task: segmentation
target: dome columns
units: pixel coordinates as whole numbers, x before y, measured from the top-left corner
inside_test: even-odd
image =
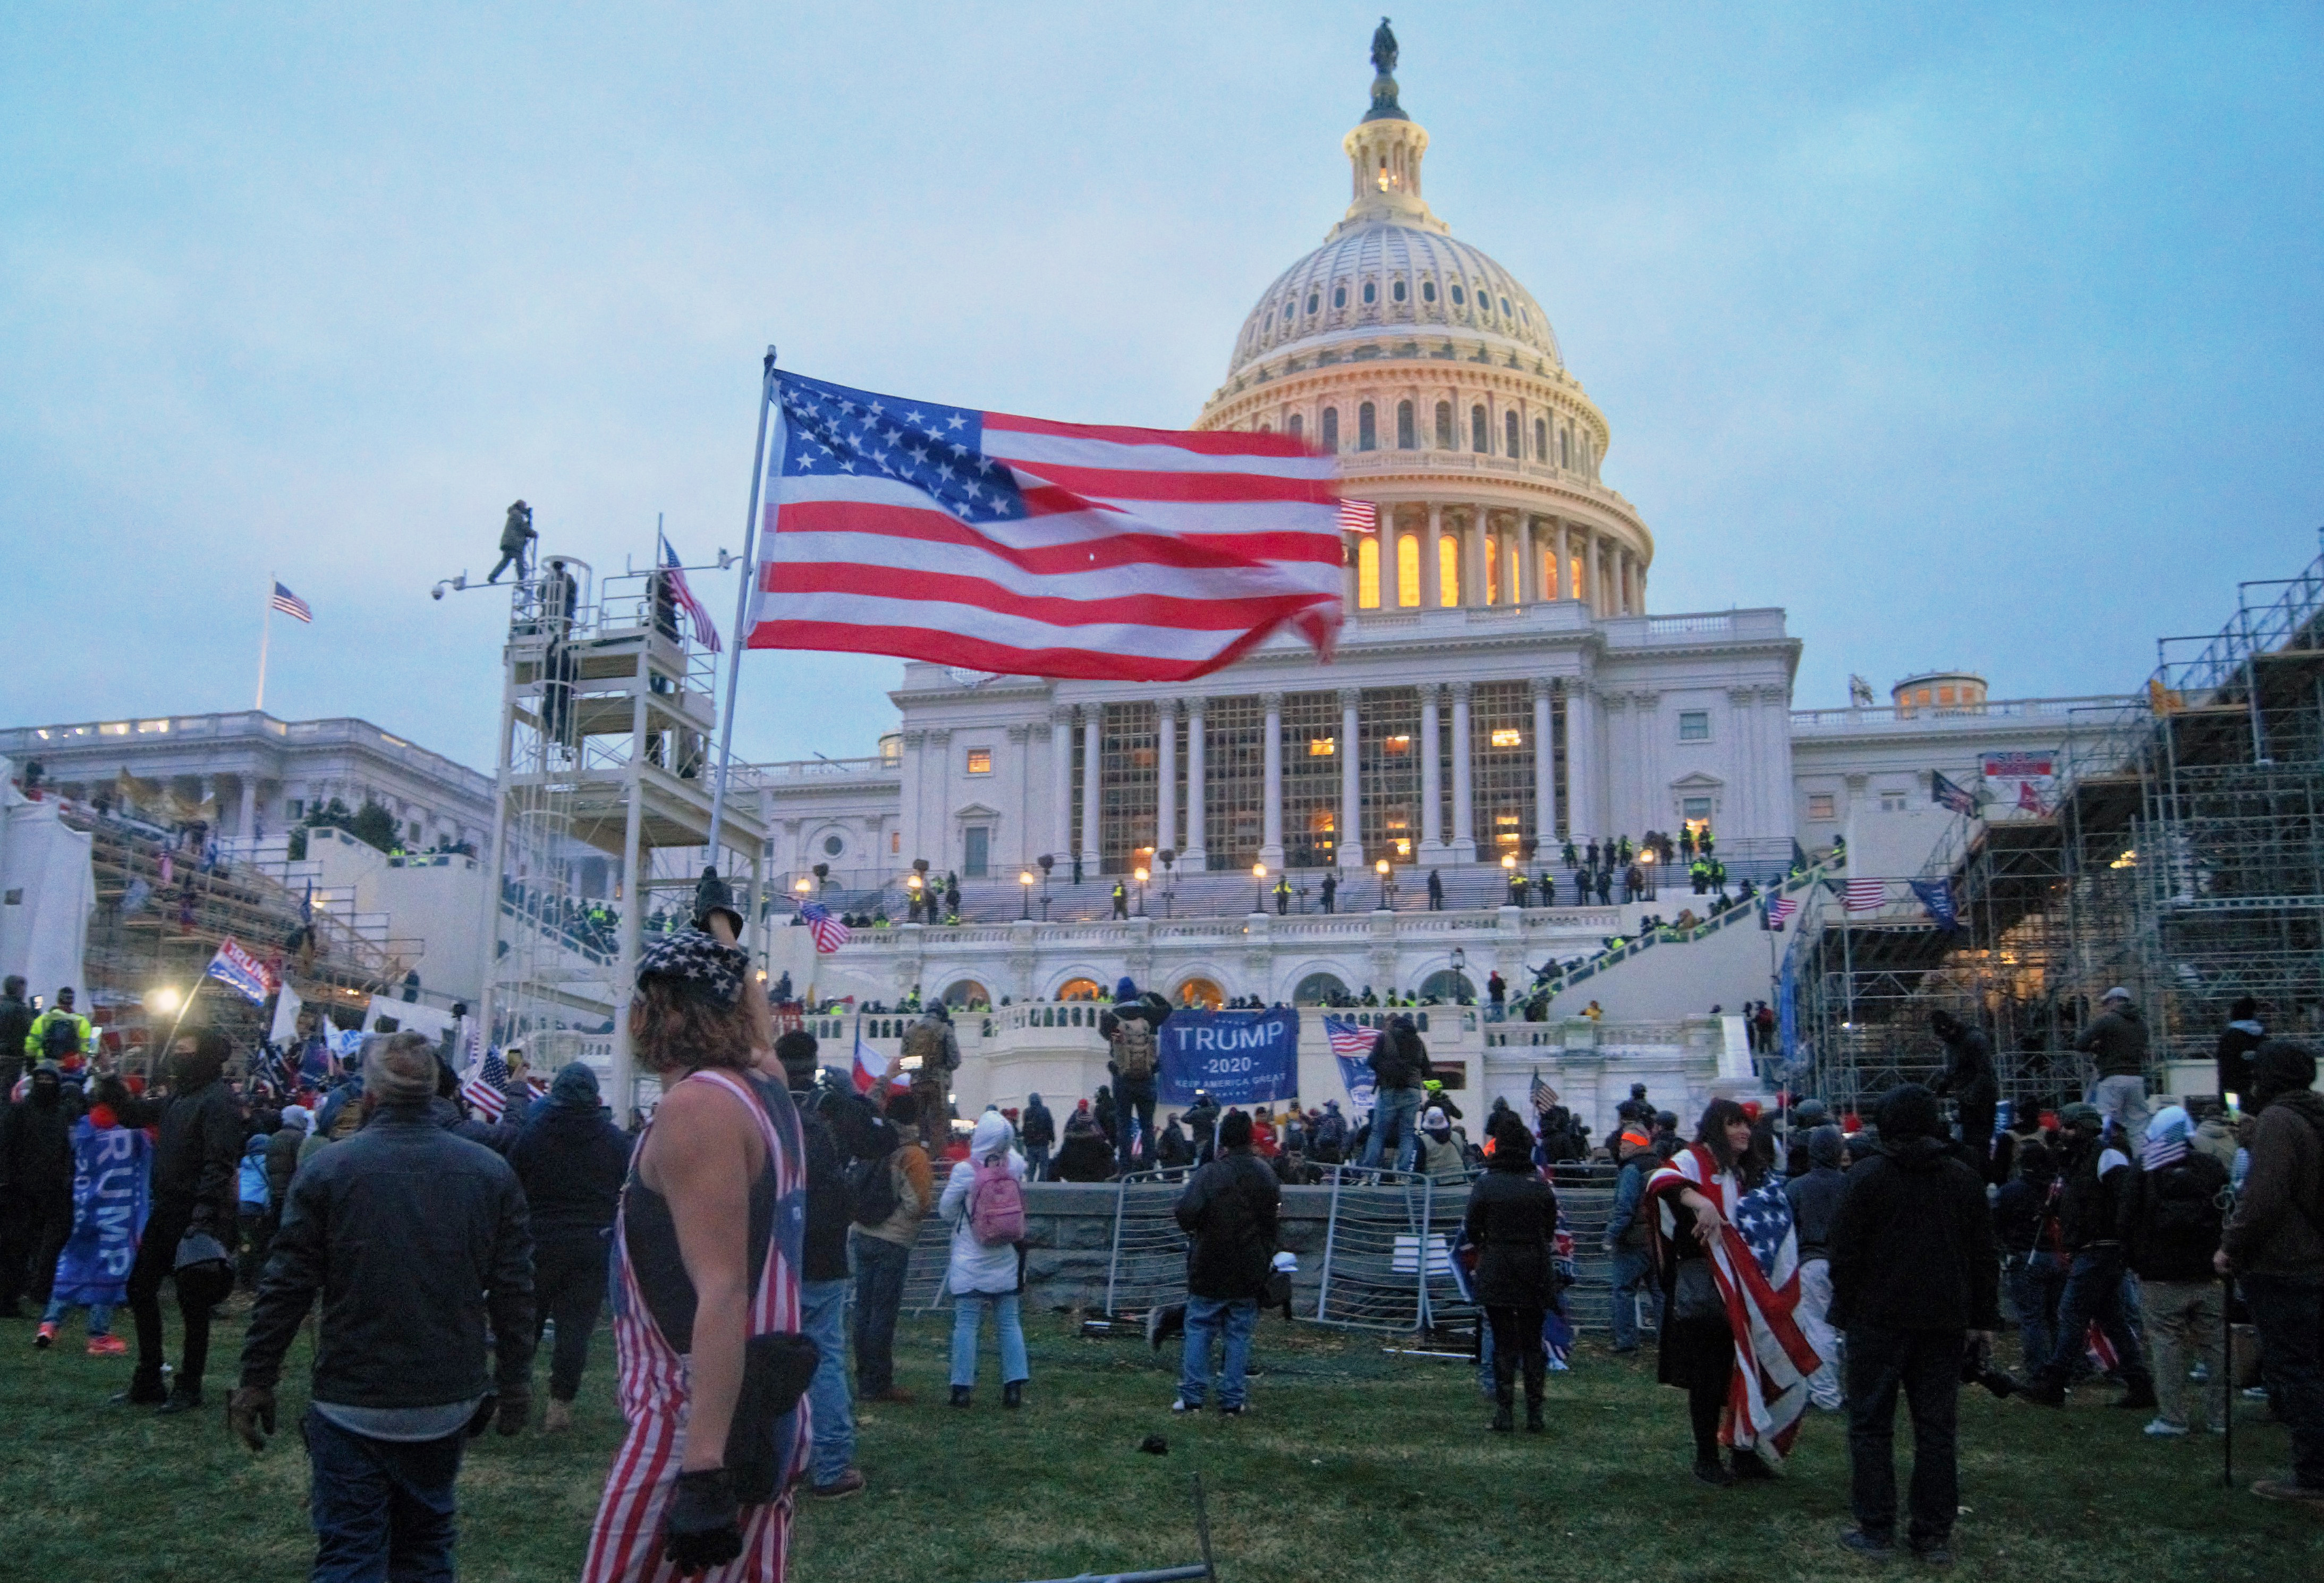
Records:
[[[1645,614],[1646,558],[1634,535],[1621,527],[1489,501],[1452,499],[1377,501],[1378,533],[1347,535],[1342,594],[1351,617],[1409,609],[1514,607],[1578,599],[1599,619]]]

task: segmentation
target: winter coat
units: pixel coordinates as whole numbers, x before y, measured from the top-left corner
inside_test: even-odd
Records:
[[[2219,1094],[2249,1097],[2254,1075],[2253,1054],[2266,1038],[2263,1024],[2251,1019],[2230,1022],[2218,1037],[2216,1058]]]
[[[1047,1147],[1054,1144],[1056,1139],[1056,1130],[1053,1115],[1045,1103],[1036,1099],[1028,1103],[1022,1114],[1021,1138],[1028,1147]]]
[[[2076,1045],[2077,1051],[2093,1055],[2099,1077],[2144,1075],[2149,1032],[2136,1006],[2126,1004],[2117,1010],[2107,1011],[2091,1022]]]
[[[2000,1097],[1990,1041],[1981,1029],[1964,1026],[1953,1036],[1945,1040],[1947,1068],[1934,1091],[1955,1098],[1964,1108],[1994,1106]]]
[[[157,1207],[164,1201],[191,1202],[197,1225],[225,1237],[238,1216],[237,1169],[246,1135],[233,1097],[223,1080],[214,1079],[167,1099],[124,1098],[114,1106],[121,1125],[160,1128],[153,1156],[151,1190]]]
[[[0,1108],[0,1191],[23,1199],[53,1201],[70,1198],[75,1171],[69,1132],[76,1116],[60,1091],[44,1103],[32,1094],[14,1105]]]
[[[2059,1199],[2060,1232],[2066,1252],[2074,1253],[2119,1240],[2119,1192],[2124,1181],[2123,1172],[2131,1168],[2127,1154],[2092,1139],[2073,1146],[2062,1171],[2063,1183]]]
[[[569,1234],[604,1234],[613,1226],[631,1157],[632,1142],[592,1103],[586,1106],[552,1103],[541,1115],[526,1122],[506,1154],[526,1192],[531,1231],[538,1241]]]
[[[2249,1130],[2251,1162],[2235,1213],[2224,1229],[2223,1245],[2239,1273],[2313,1276],[2324,1275],[2324,1097],[2310,1090],[2297,1090],[2276,1097],[2254,1120]]]
[[[27,1001],[19,996],[0,995],[0,1103],[5,1103],[5,1096],[11,1091],[24,1068],[26,1043],[35,1016]]]
[[[1831,1229],[1828,1255],[1833,1294],[1829,1318],[1837,1328],[1939,1332],[1997,1329],[1997,1262],[1983,1184],[1975,1171],[1950,1153],[1946,1143],[1932,1137],[1910,1137],[1887,1144],[1848,1172],[1847,1188]]]
[[[1797,1256],[1801,1262],[1829,1256],[1830,1231],[1848,1188],[1849,1175],[1833,1164],[1813,1164],[1806,1173],[1788,1180],[1784,1186],[1794,1216],[1797,1243]]]
[[[1418,1089],[1433,1074],[1425,1044],[1416,1032],[1398,1024],[1382,1030],[1367,1060],[1380,1089]]]
[[[1227,1150],[1194,1174],[1174,1208],[1177,1223],[1193,1239],[1186,1263],[1189,1295],[1221,1301],[1255,1299],[1261,1293],[1278,1245],[1279,1186],[1272,1171],[1247,1150]]]
[[[1464,1232],[1478,1250],[1473,1280],[1478,1301],[1486,1305],[1545,1309],[1552,1298],[1552,1261],[1557,1215],[1555,1195],[1547,1183],[1530,1171],[1497,1166],[1485,1171],[1472,1186],[1464,1217]]]
[[[2049,1197],[2056,1178],[2052,1174],[2035,1178],[2015,1178],[2002,1185],[1992,1200],[1991,1214],[1996,1241],[2004,1254],[2026,1254],[2036,1249]]]
[[[936,1208],[940,1217],[953,1226],[945,1290],[955,1295],[1014,1293],[1021,1288],[1019,1250],[1012,1244],[987,1245],[978,1240],[971,1226],[969,1198],[977,1162],[1001,1154],[1010,1174],[1021,1183],[1027,1171],[1023,1157],[1009,1147],[1010,1130],[1004,1117],[989,1112],[978,1124],[972,1137],[969,1158],[954,1164]]]
[[[877,1227],[858,1222],[854,1228],[861,1233],[908,1248],[917,1240],[919,1225],[936,1199],[929,1156],[919,1142],[919,1131],[915,1125],[896,1127],[899,1142],[886,1158],[897,1204],[895,1211]]]
[[[285,1124],[269,1138],[267,1151],[267,1169],[272,1203],[279,1208],[286,1203],[290,1187],[297,1168],[301,1147],[309,1135],[309,1128]]]
[[[2219,1245],[2222,1217],[2220,1204],[2227,1182],[2228,1171],[2211,1157],[2191,1150],[2181,1159],[2155,1172],[2135,1168],[2120,1176],[2118,1231],[2130,1268],[2144,1280],[2208,1284],[2217,1278],[2211,1259]]]

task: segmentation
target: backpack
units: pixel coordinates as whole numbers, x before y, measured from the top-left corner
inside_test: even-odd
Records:
[[[871,1227],[882,1226],[896,1214],[901,1201],[895,1184],[896,1164],[892,1150],[887,1153],[854,1161],[848,1166],[846,1175],[854,1224]]]
[[[1025,1239],[1026,1223],[1021,1187],[1009,1168],[1008,1157],[1004,1151],[976,1165],[967,1201],[967,1223],[978,1243],[989,1246],[1013,1245]]]
[[[47,1016],[42,1031],[42,1051],[43,1059],[58,1061],[60,1065],[80,1052],[81,1038],[78,1022],[70,1015],[51,1012]]]
[[[944,1041],[942,1026],[936,1023],[924,1021],[914,1025],[905,1035],[901,1051],[904,1056],[918,1059],[921,1063],[920,1071],[932,1073],[943,1069]]]
[[[1346,1142],[1346,1125],[1344,1117],[1335,1112],[1326,1112],[1316,1124],[1312,1136],[1311,1150],[1319,1163],[1338,1163]]]
[[[1124,1017],[1118,1022],[1114,1035],[1116,1062],[1120,1077],[1130,1079],[1142,1080],[1152,1078],[1157,1067],[1157,1041],[1155,1030],[1144,1017]]]
[[[2147,1184],[2153,1202],[2148,1219],[2147,1240],[2155,1254],[2198,1264],[2218,1245],[2223,1217],[2214,1192],[2207,1190],[2196,1171],[2182,1162],[2154,1173]]]

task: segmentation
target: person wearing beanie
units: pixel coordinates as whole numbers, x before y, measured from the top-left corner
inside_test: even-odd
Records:
[[[19,1299],[29,1296],[36,1305],[50,1301],[57,1256],[69,1239],[74,1222],[74,1118],[65,1099],[61,1069],[56,1062],[43,1060],[35,1064],[23,1101],[0,1109],[0,1318],[23,1318]]]
[[[1259,1305],[1278,1247],[1279,1187],[1274,1175],[1251,1152],[1251,1117],[1239,1109],[1228,1111],[1217,1125],[1217,1155],[1194,1174],[1175,1207],[1176,1222],[1192,1239],[1187,1256],[1187,1298],[1179,1390],[1171,1410],[1175,1414],[1200,1412],[1214,1385],[1222,1415],[1237,1418],[1247,1410],[1247,1366]],[[1223,1350],[1215,1377],[1212,1370],[1213,1348],[1222,1333]]]
[[[1442,1108],[1432,1106],[1423,1114],[1417,1164],[1419,1171],[1438,1182],[1457,1182],[1466,1174],[1467,1165],[1462,1150],[1453,1134],[1451,1120]]]
[[[557,1329],[543,1426],[549,1433],[568,1430],[606,1286],[608,1241],[629,1161],[631,1141],[604,1113],[595,1072],[577,1059],[557,1069],[543,1108],[525,1121],[506,1154],[525,1190],[535,1247],[535,1337],[553,1319]]]
[[[986,1193],[995,1193],[1003,1205],[1013,1195],[1020,1206],[1025,1164],[1012,1146],[1014,1131],[996,1111],[981,1116],[971,1137],[968,1159],[954,1163],[936,1208],[939,1217],[953,1226],[945,1290],[952,1295],[954,1310],[950,1380],[952,1406],[967,1408],[973,1400],[983,1316],[991,1310],[1000,1351],[1004,1408],[1019,1408],[1030,1371],[1020,1318],[1024,1265],[1018,1239],[989,1241],[979,1227]]]
[[[1803,1335],[1824,1360],[1810,1378],[1811,1402],[1821,1410],[1837,1412],[1844,1403],[1840,1382],[1841,1351],[1839,1336],[1827,1320],[1832,1298],[1828,1251],[1829,1231],[1846,1190],[1847,1147],[1839,1127],[1823,1122],[1806,1134],[1807,1171],[1788,1179],[1784,1189],[1793,1214],[1796,1232],[1800,1291],[1796,1312]]]
[[[2057,1348],[2022,1391],[2027,1401],[2052,1408],[2064,1406],[2069,1379],[2082,1351],[2074,1342],[2095,1322],[2114,1347],[2126,1393],[2114,1405],[2130,1411],[2156,1409],[2159,1402],[2141,1345],[2126,1312],[2124,1250],[2120,1229],[2120,1195],[2133,1168],[2129,1154],[2111,1143],[2105,1132],[2107,1120],[2098,1106],[2085,1101],[2061,1110],[2061,1178],[2056,1214],[2060,1239],[2070,1262],[2060,1304]]]
[[[2247,1131],[2251,1160],[2235,1210],[2225,1227],[2214,1266],[2220,1274],[2234,1273],[2260,1333],[2262,1374],[2276,1413],[2290,1428],[2293,1466],[2290,1477],[2255,1482],[2254,1492],[2268,1498],[2324,1504],[2324,1221],[2318,1217],[2324,1201],[2324,1096],[2316,1095],[2317,1060],[2304,1046],[2278,1038],[2265,1041],[2255,1051]]]
[[[1557,1213],[1555,1195],[1532,1166],[1534,1137],[1512,1111],[1496,1116],[1490,1134],[1494,1145],[1485,1171],[1471,1188],[1464,1214],[1463,1233],[1478,1252],[1473,1287],[1490,1329],[1495,1411],[1489,1428],[1503,1433],[1514,1429],[1515,1381],[1522,1365],[1528,1432],[1543,1432],[1546,1363],[1543,1328],[1554,1294],[1553,1257]]]
[[[1898,1502],[1892,1442],[1897,1396],[1904,1394],[1914,1423],[1914,1465],[1907,1504],[1909,1548],[1924,1562],[1949,1563],[1950,1534],[1959,1508],[1956,1405],[1969,1344],[1989,1347],[1997,1323],[1997,1266],[1982,1178],[1950,1151],[1935,1096],[1917,1083],[1891,1089],[1878,1109],[1879,1150],[1849,1171],[1827,1245],[1832,1291],[1831,1321],[1844,1333],[1853,1528],[1841,1536],[1842,1546],[1872,1560],[1894,1553]]]
[[[2125,1146],[2134,1159],[2142,1147],[2150,1113],[2146,1100],[2145,1074],[2149,1041],[2148,1028],[2127,987],[2107,989],[2101,1001],[2101,1014],[2093,1019],[2074,1048],[2092,1057],[2098,1075],[2089,1098],[2126,1140]]]
[[[278,1428],[276,1391],[284,1358],[311,1309],[321,1304],[308,1410],[300,1427],[311,1465],[309,1511],[317,1537],[316,1577],[385,1576],[392,1561],[401,1576],[452,1576],[456,1478],[468,1432],[491,1414],[503,1436],[521,1432],[528,1414],[534,1338],[532,1246],[523,1189],[506,1160],[444,1129],[431,1113],[438,1061],[427,1034],[406,1032],[371,1037],[363,1050],[364,1126],[298,1171],[244,1338],[239,1384],[227,1402],[230,1430],[255,1453]]]
[[[794,1028],[777,1037],[775,1052],[799,1116],[806,1171],[806,1204],[800,1287],[800,1331],[815,1343],[819,1356],[808,1392],[814,1424],[809,1492],[819,1498],[835,1499],[862,1492],[867,1481],[853,1463],[856,1440],[846,1353],[846,1310],[850,1282],[847,1243],[852,1208],[844,1150],[816,1092],[818,1041],[803,1028]],[[830,1098],[868,1113],[868,1103],[851,1092]],[[852,1125],[868,1119],[861,1113],[846,1119]]]
[[[1645,1190],[1647,1180],[1662,1162],[1653,1147],[1650,1118],[1640,1118],[1634,1108],[1615,1141],[1620,1167],[1608,1223],[1606,1246],[1610,1257],[1610,1329],[1613,1351],[1618,1355],[1636,1351],[1639,1344],[1637,1303],[1641,1296],[1647,1302],[1655,1328],[1661,1328],[1662,1291],[1655,1273],[1650,1220],[1653,1209]]]
[[[2227,1383],[2222,1348],[2223,1296],[2212,1265],[2222,1235],[2221,1205],[2227,1196],[2229,1171],[2216,1160],[2191,1149],[2192,1125],[2184,1108],[2174,1105],[2158,1109],[2150,1122],[2139,1169],[2123,1173],[2117,1221],[2127,1265],[2138,1277],[2144,1335],[2153,1347],[2159,1412],[2144,1430],[2150,1437],[2174,1438],[2205,1427],[2204,1397],[2216,1392],[2223,1402]],[[2211,1391],[2196,1393],[2192,1414],[2187,1410],[2189,1365],[2199,1361],[2205,1365]],[[2215,1407],[2209,1421],[2225,1429],[2224,1412]]]
[[[2216,1063],[2219,1101],[2223,1105],[2250,1102],[2256,1050],[2266,1041],[2266,1032],[2255,997],[2240,996],[2230,1008],[2230,1019],[2221,1032],[2216,1048]]]
[[[179,1245],[189,1233],[203,1233],[231,1247],[237,1235],[239,1164],[245,1139],[242,1116],[222,1075],[233,1048],[224,1034],[213,1029],[176,1040],[171,1054],[172,1090],[166,1098],[131,1097],[124,1089],[108,1083],[100,1093],[125,1126],[158,1126],[151,1183],[152,1212],[125,1288],[137,1334],[138,1363],[129,1388],[117,1399],[127,1404],[156,1404],[167,1414],[200,1409],[212,1310],[228,1292],[210,1292],[173,1274]],[[172,1385],[163,1389],[163,1329],[158,1293],[164,1280],[173,1280],[182,1322],[182,1356]]]

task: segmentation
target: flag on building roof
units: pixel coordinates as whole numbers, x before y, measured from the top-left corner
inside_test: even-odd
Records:
[[[798,913],[810,930],[818,954],[835,953],[850,941],[851,930],[821,903],[810,901],[800,904]]]
[[[1877,910],[1886,903],[1886,882],[1878,878],[1853,877],[1847,881],[1844,895],[1845,909],[1849,912]]]
[[[1286,625],[1327,655],[1341,621],[1342,553],[1334,460],[1286,433],[1232,430],[1196,432],[1068,424],[867,393],[777,371],[778,417],[767,460],[766,505],[746,646],[886,653],[1016,675],[1148,681],[1185,680],[1225,667]]]
[[[506,1109],[507,1100],[503,1088],[511,1075],[498,1047],[487,1049],[478,1068],[461,1084],[459,1092],[464,1100],[488,1122],[498,1122]]]
[[[1978,801],[1974,794],[1942,773],[1932,772],[1932,800],[1955,812],[1974,816],[1978,810]]]
[[[311,610],[308,604],[277,579],[273,584],[270,603],[272,609],[279,610],[304,623],[311,624],[313,619]]]
[[[1948,880],[1911,880],[1910,887],[1914,894],[1923,903],[1932,918],[1941,928],[1949,931],[1959,928],[1959,918]]]
[[[204,975],[223,982],[255,1004],[262,1004],[280,986],[273,972],[263,962],[241,947],[231,936],[223,940]]]
[[[1372,502],[1352,499],[1342,499],[1339,505],[1338,526],[1342,532],[1369,534],[1377,532],[1379,525],[1379,514],[1376,506]]]
[[[687,613],[697,644],[713,653],[721,651],[721,640],[715,624],[706,609],[691,590],[679,557],[669,542],[658,530],[658,550],[661,567],[676,603]]]

